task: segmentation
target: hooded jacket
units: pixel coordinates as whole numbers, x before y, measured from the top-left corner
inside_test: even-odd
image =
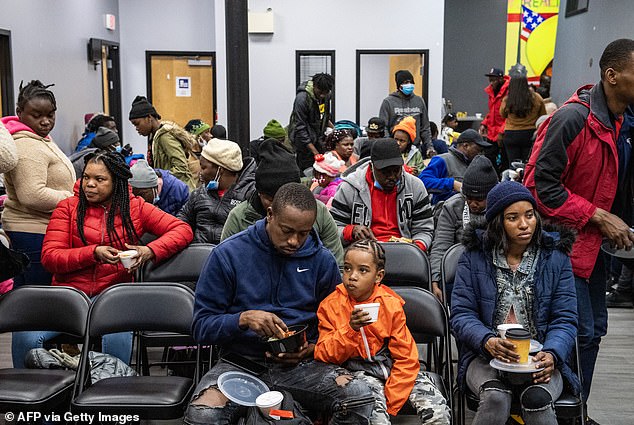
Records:
[[[226,239],[235,234],[245,230],[259,220],[265,218],[266,213],[259,199],[258,192],[254,191],[249,198],[231,210],[223,227],[221,237],[221,241]],[[326,206],[321,202],[317,202],[317,215],[313,227],[323,244],[335,257],[339,265],[343,266],[343,249],[336,225]]]
[[[537,340],[544,345],[542,351],[552,353],[555,359],[555,365],[576,394],[580,391],[580,381],[570,368],[570,360],[574,349],[577,332],[577,305],[574,278],[568,254],[574,241],[574,235],[568,228],[556,227],[554,232],[542,231],[540,245],[541,249],[533,282],[533,317],[537,333]],[[487,340],[496,336],[496,330],[492,327],[497,304],[497,290],[496,273],[491,251],[483,249],[485,235],[484,230],[468,228],[464,240],[466,251],[460,259],[456,272],[451,301],[451,326],[456,339],[461,345],[458,368],[458,381],[464,388],[466,372],[470,362],[479,355],[489,360],[493,358],[484,347]]]
[[[540,126],[532,152],[525,169],[524,183],[536,199],[539,212],[545,217],[573,228],[579,233],[572,251],[571,258],[574,274],[585,279],[589,278],[596,262],[603,236],[598,227],[588,223],[598,207],[610,212],[616,194],[618,182],[618,159],[615,130],[601,83],[594,86],[589,85],[582,87],[559,109]]]
[[[14,141],[11,135],[0,121],[0,173],[5,173],[10,171],[17,165],[18,161],[18,155],[16,146]]]
[[[189,197],[189,190],[188,186],[177,178],[170,172],[167,170],[156,169],[156,171],[160,172],[163,180],[163,185],[159,196],[159,200],[155,205],[162,210],[172,215],[176,215],[187,201]]]
[[[488,113],[481,124],[487,127],[487,138],[494,143],[497,143],[499,134],[504,132],[505,119],[500,115],[500,109],[503,98],[508,95],[508,88],[510,81],[510,76],[504,76],[504,83],[497,94],[494,93],[490,84],[486,86],[484,90],[488,97]]]
[[[385,384],[384,391],[387,403],[387,410],[390,415],[396,415],[409,397],[420,369],[416,344],[406,324],[406,318],[403,308],[404,300],[389,288],[383,285],[376,285],[372,294],[364,303],[381,303],[377,321],[364,327],[370,352],[374,357],[386,343],[393,362],[391,370]],[[343,283],[320,304],[317,314],[319,321],[319,339],[315,348],[315,359],[323,362],[341,365],[351,358],[367,358],[361,333],[352,329],[349,324],[351,312],[356,304],[361,304],[349,297]]]
[[[420,241],[428,248],[431,244],[433,233],[433,225],[432,210],[424,184],[417,178],[403,171],[400,182],[397,186],[396,205],[396,213],[398,220],[398,227],[402,237]],[[370,162],[361,165],[350,174],[344,177],[334,198],[330,212],[334,218],[343,242],[343,230],[348,225],[361,225],[370,227],[372,219],[372,207],[371,192],[366,180],[366,176]]]
[[[44,239],[42,251],[42,265],[53,274],[52,285],[69,286],[79,289],[91,297],[100,293],[109,286],[119,283],[132,281],[133,277],[120,263],[110,264],[97,262],[94,256],[94,252],[97,246],[108,245],[120,250],[127,250],[124,245],[111,241],[106,228],[107,217],[112,211],[103,206],[89,205],[86,211],[84,221],[85,245],[80,238],[77,226],[77,209],[79,202],[79,181],[75,186],[75,196],[66,199],[59,203],[52,216]],[[139,197],[134,196],[130,190],[130,214],[136,232],[139,237],[146,233],[157,235],[157,239],[147,244],[155,255],[154,261],[158,263],[177,253],[189,245],[192,239],[192,233],[187,224],[164,212]],[[120,238],[124,236],[120,212],[116,212],[115,227]],[[123,241],[129,244],[139,244],[127,238]]]
[[[152,140],[152,153],[153,167],[168,170],[176,177],[185,183],[193,191],[196,187],[196,181],[190,169],[189,162],[190,149],[191,137],[187,132],[174,123],[167,121],[163,121],[158,129],[155,133]]]
[[[51,215],[57,204],[62,200],[71,196],[76,177],[73,166],[66,156],[49,136],[41,137],[20,121],[17,116],[3,117],[2,122],[14,139],[19,160],[14,168],[5,174],[5,185],[8,197],[4,203],[4,210],[2,214],[2,227],[8,231],[44,234]]]
[[[275,313],[287,326],[303,324],[308,324],[307,341],[315,343],[318,337],[316,312],[320,302],[330,294],[341,279],[338,267],[333,256],[321,243],[313,230],[301,248],[292,255],[286,256],[279,253],[272,244],[266,230],[266,219],[256,221],[256,224],[224,241],[215,248],[203,268],[196,289],[193,323],[193,335],[198,342],[219,345],[221,349],[263,359],[267,347],[253,330],[239,328],[239,315],[246,310],[259,310]]]
[[[330,104],[331,98],[329,94],[324,101],[324,108],[323,115],[320,111],[319,103],[314,94],[312,80],[307,82],[302,83],[298,86],[289,125],[289,137],[295,148],[297,164],[301,171],[311,167],[314,161],[314,156],[307,146],[311,142],[320,153],[324,152],[323,142],[325,138],[325,131],[328,125],[330,118]]]
[[[462,181],[469,164],[467,157],[454,146],[450,146],[447,153],[434,156],[429,163],[421,172],[419,176],[429,193],[432,193],[432,205],[436,205],[438,202],[446,200],[457,193],[453,190],[454,180]]]
[[[386,121],[388,131],[391,133],[392,129],[403,117],[410,116],[414,117],[416,121],[417,136],[413,143],[421,148],[421,153],[425,154],[428,150],[433,148],[431,134],[430,126],[427,109],[424,100],[419,96],[414,94],[408,95],[403,94],[400,90],[396,90],[385,98],[380,106],[379,117]]]
[[[194,243],[216,244],[220,243],[222,230],[230,211],[241,202],[248,198],[255,189],[255,174],[256,164],[253,158],[247,157],[244,161],[243,168],[234,184],[225,191],[224,195],[220,197],[217,190],[208,190],[204,185],[191,193],[189,199],[176,216],[190,225],[194,232]]]

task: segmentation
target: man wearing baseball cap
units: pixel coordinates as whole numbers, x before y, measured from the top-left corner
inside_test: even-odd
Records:
[[[505,76],[503,70],[499,68],[492,68],[484,75],[488,77],[489,83],[484,90],[488,97],[488,113],[480,125],[480,134],[487,137],[492,144],[485,154],[495,166],[499,149],[499,143],[501,140],[504,130],[505,119],[500,114],[500,107],[503,98],[508,95],[508,89],[510,78],[509,76]]]
[[[461,191],[463,178],[467,168],[475,156],[481,154],[485,148],[489,148],[491,144],[483,140],[482,136],[476,131],[472,129],[468,129],[461,133],[457,140],[449,148],[449,152],[434,156],[427,167],[420,173],[419,177],[422,181],[427,189],[432,195],[431,205],[436,205],[438,202],[447,200],[452,196]]]
[[[369,119],[368,124],[365,128],[365,131],[368,137],[358,137],[354,140],[353,151],[353,156],[358,160],[360,157],[361,148],[368,140],[381,138],[385,137],[385,130],[386,124],[384,120],[379,117],[373,117]]]
[[[333,200],[332,207],[330,211],[337,224],[344,246],[358,239],[373,239],[381,241],[399,240],[416,244],[421,249],[426,251],[431,243],[433,232],[432,210],[425,187],[419,179],[403,171],[403,159],[397,142],[392,138],[377,139],[372,148],[370,162],[362,165],[352,173],[344,177]]]

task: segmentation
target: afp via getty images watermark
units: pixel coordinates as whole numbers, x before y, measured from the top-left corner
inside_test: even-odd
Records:
[[[25,412],[6,412],[4,416],[5,422],[34,422],[40,420],[48,422],[78,422],[87,424],[91,424],[104,422],[117,423],[122,425],[131,422],[136,422],[140,420],[139,415],[131,415],[105,414],[100,412],[96,414],[64,412],[65,413],[43,413],[35,411],[27,411]]]

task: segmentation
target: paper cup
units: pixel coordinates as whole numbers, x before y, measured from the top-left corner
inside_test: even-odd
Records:
[[[120,260],[120,261],[125,268],[128,269],[135,263],[135,259],[139,253],[135,250],[128,250],[126,251],[119,252],[118,256]]]
[[[482,119],[482,113],[476,113],[475,116],[477,119]]]
[[[506,331],[510,329],[520,329],[524,328],[521,325],[517,324],[501,324],[497,326],[498,335],[503,339],[505,339],[506,335]]]
[[[515,351],[517,353],[520,355],[519,364],[527,364],[529,360],[530,343],[531,335],[529,331],[522,328],[522,329],[513,328],[508,330],[506,334],[506,339],[511,342],[516,346]]]
[[[377,321],[378,320],[378,316],[380,305],[380,303],[369,303],[365,304],[359,304],[354,306],[355,309],[360,309],[370,314],[370,321],[367,323],[373,323]]]
[[[264,393],[260,395],[256,398],[256,405],[260,410],[267,419],[271,410],[279,410],[281,406],[284,397],[282,393],[278,391],[270,391]]]

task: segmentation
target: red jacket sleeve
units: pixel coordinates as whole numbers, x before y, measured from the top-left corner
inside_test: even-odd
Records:
[[[418,374],[420,370],[420,365],[418,357],[418,351],[414,340],[406,325],[406,320],[404,311],[399,304],[398,308],[394,308],[391,334],[388,347],[394,361],[390,375],[385,385],[384,391],[387,403],[387,410],[390,415],[396,415],[408,399],[413,388]]]
[[[193,239],[193,234],[190,226],[186,223],[148,203],[139,199],[140,205],[140,214],[144,232],[149,232],[159,237],[146,245],[154,252],[156,262],[160,262],[172,256],[187,247]]]
[[[357,347],[361,344],[360,333],[352,329],[349,325],[349,319],[350,311],[342,306],[346,305],[344,300],[337,304],[339,308],[335,309],[333,306],[334,301],[332,297],[338,295],[335,291],[331,296],[327,297],[320,305],[317,312],[319,323],[318,327],[319,331],[319,338],[315,348],[314,355],[315,359],[326,363],[341,364],[358,353]],[[347,319],[342,316],[347,315]]]
[[[42,249],[41,260],[44,267],[50,272],[56,274],[74,272],[94,265],[96,261],[93,255],[94,251],[97,246],[96,244],[72,248],[72,238],[73,232],[72,227],[76,226],[73,214],[75,208],[71,201],[74,198],[69,198],[61,201],[53,212],[47,228],[43,243]]]

